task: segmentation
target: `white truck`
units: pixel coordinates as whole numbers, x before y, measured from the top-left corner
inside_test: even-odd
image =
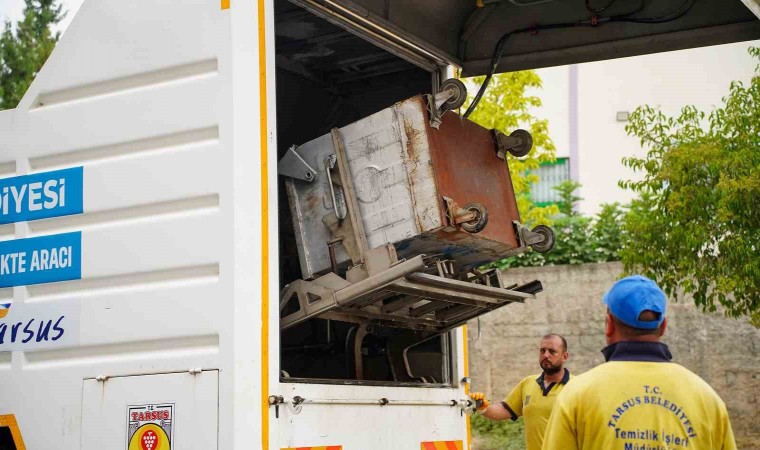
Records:
[[[423,344],[410,347],[420,321],[407,317],[402,357],[387,354],[394,326],[373,330],[356,317],[376,319],[381,315],[353,305],[324,305],[327,316],[293,317],[285,293],[302,281],[303,308],[325,299],[312,293],[329,287],[331,295],[348,285],[309,285],[325,272],[304,276],[303,246],[297,247],[285,178],[278,176],[278,162],[293,144],[302,144],[420,93],[434,93],[461,68],[465,75],[486,73],[493,46],[508,24],[523,28],[537,19],[587,20],[587,11],[548,0],[471,1],[225,0],[87,0],[17,108],[0,112],[0,448],[39,450],[110,449],[136,450],[317,448],[357,450],[469,448],[467,331],[460,322],[490,309],[453,316],[457,320],[429,323]],[[495,58],[500,71],[582,61],[752,38],[760,33],[757,21],[739,1],[705,0],[711,14],[686,14],[683,19],[651,27],[632,23],[580,31],[564,30],[544,41],[525,34]],[[424,296],[470,300],[511,289],[511,301],[530,298],[534,289],[467,287],[453,281],[405,304],[439,308]],[[404,265],[388,247],[383,270]],[[411,293],[426,275],[412,274],[402,287]],[[519,247],[538,242],[517,228]],[[682,3],[674,0],[655,7],[654,14]],[[351,281],[353,288],[373,273],[364,273]],[[457,226],[458,215],[441,213]],[[454,269],[441,263],[441,274]]]

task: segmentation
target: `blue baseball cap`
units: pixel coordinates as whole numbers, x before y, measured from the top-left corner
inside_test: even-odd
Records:
[[[605,295],[603,300],[613,315],[625,324],[638,329],[656,329],[661,325],[665,317],[667,299],[664,293],[655,282],[641,275],[634,275],[618,280]],[[658,320],[652,321],[643,321],[639,320],[641,313],[648,310],[659,314]]]

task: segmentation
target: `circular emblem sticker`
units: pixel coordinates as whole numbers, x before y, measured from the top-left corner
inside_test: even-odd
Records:
[[[152,422],[139,427],[132,437],[129,444],[129,450],[170,450],[170,441],[165,431],[160,427]]]

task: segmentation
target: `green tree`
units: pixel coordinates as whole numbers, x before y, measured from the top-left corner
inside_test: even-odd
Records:
[[[619,260],[619,252],[625,240],[620,223],[625,211],[616,203],[601,205],[601,211],[594,217],[584,216],[574,209],[574,203],[583,199],[575,193],[581,185],[574,181],[565,181],[555,188],[559,195],[557,206],[560,213],[551,217],[553,229],[555,233],[555,246],[549,253],[541,253],[530,251],[498,262],[496,266],[502,269],[514,267],[593,263]]]
[[[52,27],[63,19],[65,15],[62,11],[62,6],[57,4],[57,0],[25,0],[24,16],[22,20],[18,21],[14,30],[10,22],[5,22],[5,27],[0,37],[0,109],[15,108],[25,93],[31,83],[53,50],[60,36],[60,32],[54,32]]]
[[[573,180],[567,180],[554,187],[554,189],[559,195],[559,200],[557,204],[560,213],[566,216],[576,216],[579,214],[575,210],[575,203],[583,199],[575,193],[581,186],[581,184]]]
[[[615,202],[601,205],[601,210],[597,215],[591,231],[591,239],[594,244],[593,249],[596,255],[596,262],[615,261],[620,261],[620,252],[625,244],[625,234],[622,228],[623,219],[625,215],[625,211],[620,204]]]
[[[575,193],[581,184],[572,180],[567,180],[553,189],[559,194],[558,208],[561,213],[553,219],[555,235],[555,247],[548,253],[534,256],[544,261],[541,265],[578,264],[596,261],[593,243],[591,239],[592,219],[582,215],[575,210],[575,203],[583,199]]]
[[[552,162],[556,160],[556,149],[549,135],[547,121],[538,119],[531,113],[532,109],[541,106],[541,99],[534,95],[528,95],[528,90],[542,87],[542,81],[535,71],[521,71],[495,75],[477,107],[469,118],[485,128],[496,129],[507,134],[519,128],[525,129],[531,133],[533,140],[533,149],[526,157],[518,158],[508,155],[508,164],[522,221],[528,227],[543,223],[550,223],[550,217],[558,212],[556,206],[539,207],[534,204],[530,196],[530,185],[538,181],[538,176],[530,171],[536,171],[542,162]],[[470,93],[475,93],[485,77],[476,77],[465,80]]]
[[[633,202],[623,224],[629,243],[620,252],[627,272],[640,272],[657,280],[669,295],[676,296],[680,293],[692,295],[697,304],[712,312],[721,304],[729,316],[749,316],[756,325],[760,324],[760,64],[748,86],[735,81],[720,107],[707,114],[692,106],[685,107],[677,117],[670,117],[649,106],[640,107],[633,113],[626,129],[629,134],[637,137],[647,151],[646,156],[626,158],[624,164],[643,175],[643,179],[619,183],[641,195]],[[749,53],[760,61],[760,49],[752,48]]]

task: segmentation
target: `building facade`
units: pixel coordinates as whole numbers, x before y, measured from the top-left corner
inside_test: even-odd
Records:
[[[576,206],[583,214],[595,214],[603,203],[619,202],[626,203],[634,198],[634,194],[618,187],[618,180],[635,179],[636,175],[622,164],[622,158],[644,154],[637,138],[628,136],[625,130],[628,115],[641,105],[659,106],[667,115],[677,115],[685,105],[694,105],[702,111],[708,112],[721,105],[732,81],[749,82],[758,62],[747,53],[748,47],[760,46],[760,40],[574,65],[541,69],[537,71],[543,81],[543,88],[534,94],[542,98],[543,106],[534,112],[538,117],[548,119],[550,134],[557,148],[558,164],[541,168],[542,181],[533,188],[534,199],[539,203],[552,202],[552,188],[566,177],[582,184],[578,192],[583,199]]]

